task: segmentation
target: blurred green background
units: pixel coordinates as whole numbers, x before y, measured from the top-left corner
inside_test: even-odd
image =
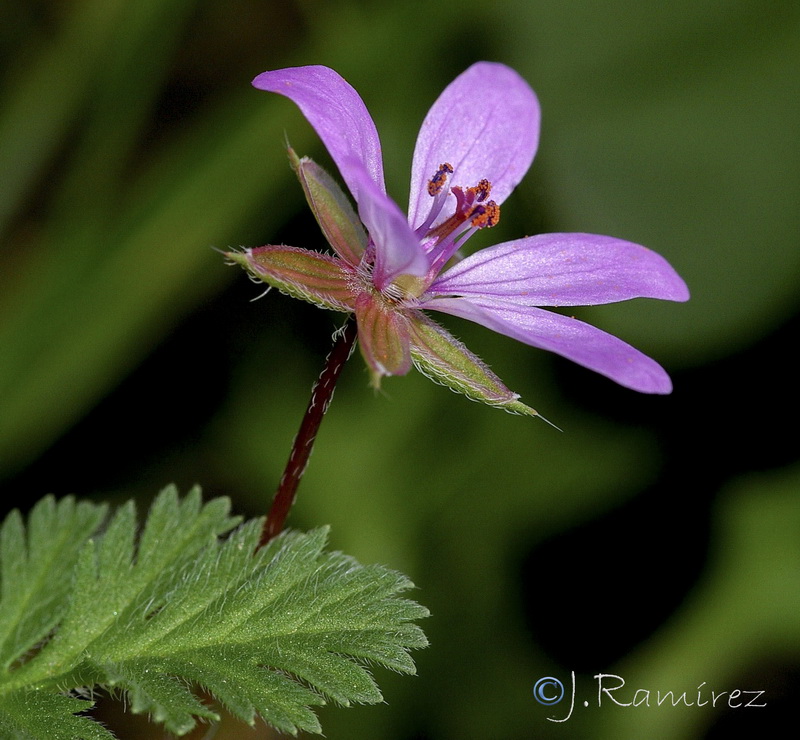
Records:
[[[302,153],[327,162],[320,144],[291,102],[251,89],[249,79],[265,69],[318,62],[332,66],[358,88],[382,136],[389,191],[404,204],[416,131],[429,106],[447,83],[475,60],[492,59],[514,66],[538,92],[543,110],[542,143],[530,174],[504,207],[501,226],[472,240],[471,248],[546,230],[598,232],[644,243],[666,257],[686,279],[694,295],[687,305],[643,301],[579,311],[580,316],[626,339],[662,362],[676,381],[672,397],[642,397],[570,364],[466,323],[445,322],[529,403],[566,431],[473,404],[413,373],[371,393],[360,357],[346,367],[290,521],[296,528],[331,523],[333,545],[366,562],[381,562],[408,573],[433,615],[424,626],[431,641],[413,678],[378,673],[387,705],[322,711],[322,724],[330,740],[526,740],[530,738],[704,738],[776,736],[800,695],[800,467],[795,423],[800,213],[800,4],[759,0],[425,2],[289,0],[5,0],[0,31],[0,479],[4,508],[28,508],[46,492],[146,503],[163,484],[202,484],[206,495],[229,495],[246,516],[265,512],[339,317],[275,294],[251,303],[260,291],[214,249],[269,243],[325,248],[285,159],[284,136]],[[624,677],[618,700],[631,702],[635,689],[697,691],[763,690],[767,707],[649,707],[597,706],[597,673]],[[125,738],[162,737],[105,698],[98,711]],[[535,702],[531,687],[543,675],[564,681],[568,697],[550,709]],[[216,738],[272,738],[264,726],[252,731],[226,722]],[[549,722],[567,714],[571,670],[577,674],[576,707],[568,722]]]

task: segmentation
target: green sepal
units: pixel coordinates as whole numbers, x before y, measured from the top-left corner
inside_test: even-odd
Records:
[[[384,305],[381,298],[367,292],[361,292],[356,301],[355,308],[358,330],[359,347],[371,374],[371,385],[378,389],[382,377],[392,375],[404,375],[410,370],[412,363],[410,352],[409,322],[404,314]]]
[[[519,396],[508,389],[483,361],[471,352],[458,340],[437,324],[420,312],[416,312],[409,323],[411,340],[411,357],[417,369],[429,378],[473,400],[514,413],[532,416],[539,416],[538,412],[518,400]]]
[[[301,299],[323,308],[341,312],[351,312],[355,306],[351,285],[353,276],[342,261],[331,256],[299,248],[283,246],[264,246],[237,252],[225,253],[229,260],[242,266],[254,277],[292,297]]]
[[[337,255],[353,266],[358,265],[366,248],[368,239],[367,234],[349,199],[330,175],[312,160],[307,157],[299,158],[290,146],[288,152],[291,165],[301,183],[310,207],[316,218],[326,239]]]

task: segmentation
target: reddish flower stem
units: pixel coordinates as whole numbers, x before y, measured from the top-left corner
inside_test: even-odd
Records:
[[[292,446],[291,452],[264,525],[258,547],[262,547],[280,533],[296,496],[297,489],[308,462],[318,430],[332,398],[340,372],[353,350],[357,336],[357,328],[355,320],[352,316],[336,335],[335,342],[325,362],[322,372],[313,387],[309,403]]]

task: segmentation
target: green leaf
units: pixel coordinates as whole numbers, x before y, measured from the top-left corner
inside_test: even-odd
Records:
[[[202,687],[235,716],[252,725],[258,715],[283,732],[322,732],[312,708],[330,699],[342,704],[382,702],[381,694],[366,665],[381,665],[404,674],[416,671],[407,651],[427,645],[423,632],[411,621],[427,616],[427,609],[398,596],[413,586],[405,577],[380,566],[364,567],[340,553],[324,552],[328,530],[284,534],[257,552],[262,523],[256,519],[236,529],[224,498],[203,504],[196,489],[181,501],[172,487],[156,498],[137,544],[134,506],[120,507],[100,535],[96,533],[104,507],[47,499],[31,513],[27,535],[19,513],[10,515],[0,532],[0,571],[3,577],[0,634],[29,636],[26,642],[16,638],[14,655],[28,654],[0,676],[0,737],[52,738],[48,726],[66,727],[64,737],[108,738],[109,734],[83,716],[74,716],[92,706],[62,693],[97,686],[126,693],[131,711],[144,712],[179,736],[193,729],[197,718],[216,720],[217,712],[193,693],[193,687]],[[69,584],[59,592],[57,617],[39,621],[45,628],[23,630],[26,617],[22,602],[36,614],[55,599],[35,587],[23,601],[6,583],[26,572],[42,572],[39,558],[57,562],[58,582]],[[50,527],[51,549],[39,545],[43,523]]]
[[[60,619],[67,606],[71,583],[71,575],[77,561],[79,552],[104,517],[107,508],[87,503],[77,503],[70,496],[57,503],[51,495],[40,501],[30,513],[27,533],[19,512],[15,511],[8,516],[0,529],[0,661],[3,671],[7,671],[11,663],[44,638]]]
[[[113,740],[114,735],[96,722],[85,716],[75,716],[79,713],[90,708],[93,702],[46,691],[36,690],[21,690],[5,695],[0,695],[0,737],[24,740],[74,740],[78,737],[82,740]]]

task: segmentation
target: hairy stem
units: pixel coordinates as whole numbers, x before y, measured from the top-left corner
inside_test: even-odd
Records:
[[[309,403],[297,434],[294,439],[290,455],[264,525],[258,547],[262,547],[281,532],[290,509],[294,501],[299,483],[306,468],[318,430],[332,398],[341,369],[353,350],[357,336],[356,320],[351,316],[341,329],[336,333],[334,345],[326,359],[322,372],[313,387]]]

